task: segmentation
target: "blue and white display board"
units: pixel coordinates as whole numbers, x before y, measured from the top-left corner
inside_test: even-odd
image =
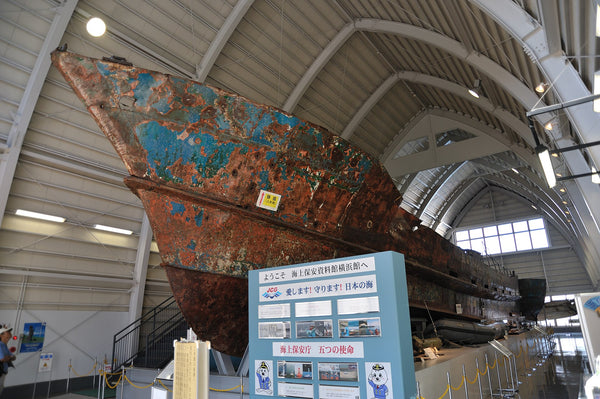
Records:
[[[267,397],[283,397],[325,399],[391,399],[416,398],[416,390],[404,256],[393,251],[352,257],[259,270],[249,271],[249,329],[250,397],[260,399]]]

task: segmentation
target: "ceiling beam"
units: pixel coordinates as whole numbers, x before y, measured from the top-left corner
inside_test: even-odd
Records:
[[[539,9],[543,25],[545,30],[546,38],[548,45],[548,52],[551,54],[562,51],[560,31],[558,6],[556,0],[538,0],[538,9]]]
[[[149,220],[146,213],[144,212],[140,234],[139,238],[133,275],[132,287],[131,291],[129,313],[129,322],[132,323],[139,318],[142,314],[144,295],[147,277],[148,263],[153,234],[151,228]]]
[[[201,61],[196,68],[197,78],[199,82],[204,82],[219,55],[233,33],[254,2],[254,0],[239,0],[227,17],[214,39],[211,43],[207,51],[203,56]]]

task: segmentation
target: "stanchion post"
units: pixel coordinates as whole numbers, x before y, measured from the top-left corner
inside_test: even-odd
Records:
[[[480,395],[480,399],[483,399],[482,389],[481,382],[481,378],[479,378],[480,374],[479,369],[478,359],[476,356],[475,360],[476,364],[476,375],[478,383],[479,391]]]
[[[508,371],[506,365],[506,360],[504,360],[508,357],[504,356],[501,358],[503,359],[503,363],[505,371],[506,382],[507,390],[509,390],[510,383],[509,378]],[[512,372],[511,370],[511,374],[512,376]]]
[[[125,380],[125,368],[126,367],[122,366],[121,385],[121,392],[120,399],[123,399],[124,384]]]
[[[468,399],[469,399],[468,392],[468,381],[466,377],[465,365],[464,364],[462,365],[463,379],[465,390],[465,398]]]
[[[72,366],[71,359],[69,359],[68,374],[68,376],[66,384],[66,392],[64,393],[68,393],[69,392],[69,388],[70,376]]]
[[[505,365],[505,372],[509,372],[510,376],[510,380],[513,392],[515,392],[514,378],[513,377],[512,365],[511,361],[510,356],[506,356],[505,364],[507,359],[508,361],[508,370],[507,370]],[[508,377],[507,379],[507,386],[508,384]]]
[[[105,388],[107,381],[107,377],[106,370],[104,370],[103,373],[103,377],[102,392],[101,399],[104,399],[105,397]]]
[[[452,387],[449,372],[447,372],[447,376],[448,388],[449,398],[452,399]]]
[[[495,361],[497,373],[498,380],[499,386],[499,391],[502,397],[502,390],[500,372],[499,370],[500,366],[498,360],[497,353],[495,353]]]
[[[98,370],[98,388],[97,399],[100,399],[101,381],[102,375],[101,370]]]
[[[518,390],[519,385],[520,385],[517,368],[517,361],[515,356],[514,354],[512,355],[513,359],[514,371],[514,375],[516,383],[517,388]]]
[[[416,381],[417,393],[417,399],[421,399],[420,390],[420,385],[419,381]]]
[[[491,381],[491,370],[489,366],[488,358],[487,353],[485,353],[485,357],[486,369],[487,374],[490,393],[490,397],[493,397],[493,389]]]

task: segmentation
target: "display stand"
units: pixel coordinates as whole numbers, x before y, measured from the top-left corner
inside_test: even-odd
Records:
[[[266,396],[332,399],[385,399],[416,398],[416,392],[404,256],[393,251],[374,254],[259,270],[249,271],[249,322],[250,398],[262,399]]]

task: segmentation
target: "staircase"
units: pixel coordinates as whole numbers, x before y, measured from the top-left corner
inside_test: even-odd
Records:
[[[135,321],[118,332],[114,335],[112,361],[112,370],[118,370],[121,366],[133,364],[134,366],[148,368],[163,368],[173,357],[173,341],[186,336],[188,327],[187,323],[183,317],[173,297],[170,297]]]

